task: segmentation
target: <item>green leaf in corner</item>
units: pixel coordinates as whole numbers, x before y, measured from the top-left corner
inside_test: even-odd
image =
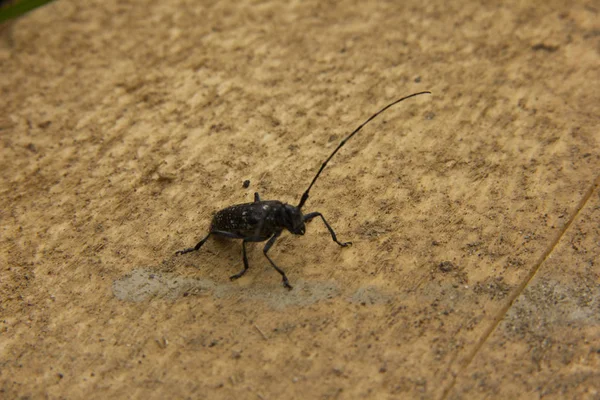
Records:
[[[21,0],[7,6],[0,7],[0,23],[10,19],[16,18],[32,10],[42,6],[54,0]]]

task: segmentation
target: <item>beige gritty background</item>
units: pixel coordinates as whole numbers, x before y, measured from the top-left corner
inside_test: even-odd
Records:
[[[600,10],[594,1],[481,2],[409,1],[79,1],[59,0],[12,23],[0,36],[0,398],[51,398],[327,399],[600,398],[600,56]],[[228,276],[242,269],[241,242],[210,240],[200,252],[175,257],[175,251],[193,245],[206,234],[213,212],[230,205],[251,201],[254,193],[295,204],[319,166],[346,134],[385,104],[410,93],[430,89],[434,95],[413,98],[387,111],[347,144],[316,183],[304,211],[321,211],[350,248],[338,248],[320,220],[311,221],[303,238],[285,234],[269,253],[286,272],[295,289],[288,291],[262,254],[262,244],[249,244],[250,271],[241,279],[230,283]]]

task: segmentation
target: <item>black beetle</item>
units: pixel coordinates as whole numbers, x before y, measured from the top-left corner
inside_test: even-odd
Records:
[[[308,198],[310,190],[327,164],[343,145],[369,122],[387,109],[400,102],[412,97],[424,94],[432,94],[428,91],[422,91],[399,99],[389,104],[374,114],[357,128],[341,142],[333,152],[323,163],[307,189],[303,194],[298,205],[295,206],[275,200],[262,201],[258,193],[254,193],[254,202],[230,206],[217,212],[213,217],[208,234],[192,248],[177,251],[176,255],[183,254],[199,250],[212,234],[233,239],[242,239],[244,269],[229,278],[233,280],[239,278],[245,274],[249,267],[246,251],[246,242],[262,242],[268,240],[263,250],[265,256],[276,270],[281,274],[284,286],[289,289],[293,289],[283,270],[278,267],[268,255],[269,250],[285,228],[294,235],[305,235],[305,223],[316,217],[320,217],[329,231],[334,242],[343,247],[349,246],[351,242],[339,242],[335,233],[321,213],[317,212],[303,214],[301,210]]]

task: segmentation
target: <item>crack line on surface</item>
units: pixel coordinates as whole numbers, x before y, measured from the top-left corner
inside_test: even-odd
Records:
[[[491,335],[496,329],[515,301],[523,292],[542,266],[553,252],[556,247],[570,227],[580,214],[582,210],[586,205],[597,187],[600,186],[600,175],[598,175],[592,184],[587,190],[569,219],[563,227],[557,234],[549,246],[538,259],[534,266],[523,281],[509,298],[505,306],[500,309],[489,328],[485,330],[482,336],[466,359],[459,368],[458,372],[452,377],[449,385],[442,393],[440,400],[445,400],[448,396],[455,385],[458,377],[463,373],[470,364]]]

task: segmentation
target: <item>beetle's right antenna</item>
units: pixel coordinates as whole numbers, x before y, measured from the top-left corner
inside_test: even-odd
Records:
[[[324,161],[319,170],[313,179],[308,188],[303,194],[299,203],[298,207],[300,210],[307,200],[309,196],[309,192],[312,187],[323,170],[327,164],[344,144],[358,132],[368,123],[380,114],[389,108],[400,102],[409,98],[424,94],[431,94],[431,91],[423,91],[406,96],[395,101],[389,104],[374,114],[363,123],[344,139],[341,142],[338,146],[328,158]]]

